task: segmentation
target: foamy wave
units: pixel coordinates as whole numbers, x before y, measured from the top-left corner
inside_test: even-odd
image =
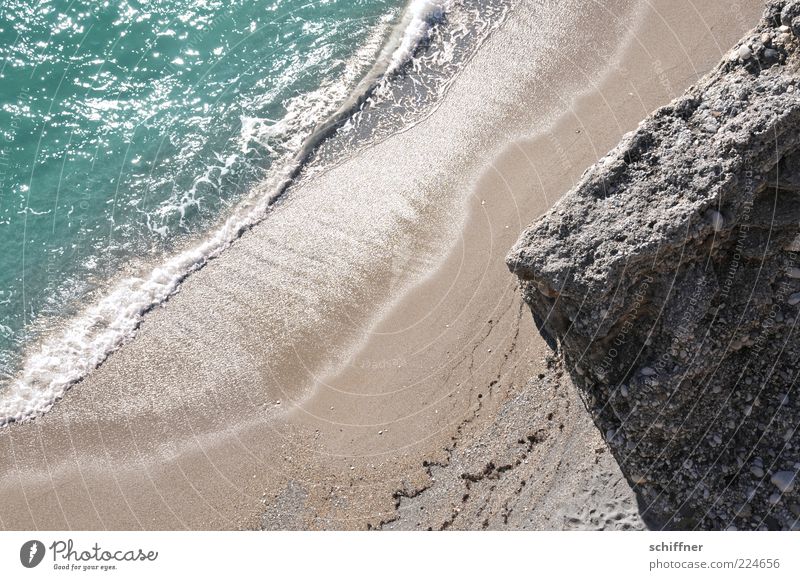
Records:
[[[422,41],[429,35],[431,28],[436,21],[441,19],[450,7],[452,0],[412,0],[405,14],[404,23],[401,27],[403,34],[399,44],[394,50],[386,72],[391,74],[396,72],[410,61]]]
[[[47,413],[72,385],[87,375],[134,335],[144,315],[175,293],[184,279],[221,253],[248,229],[263,220],[270,207],[296,175],[310,152],[348,115],[358,108],[379,81],[408,63],[437,20],[441,18],[450,5],[450,0],[412,0],[374,67],[353,91],[352,82],[367,59],[374,60],[386,35],[385,30],[377,30],[358,54],[340,82],[301,97],[289,105],[287,118],[278,123],[264,119],[242,118],[241,152],[247,152],[248,142],[268,140],[276,134],[291,133],[296,152],[287,151],[281,171],[274,173],[269,183],[257,189],[260,193],[250,197],[217,229],[201,243],[169,259],[144,277],[133,277],[122,280],[102,299],[68,322],[64,329],[47,337],[25,359],[22,370],[0,393],[0,426],[27,420]],[[193,192],[189,192],[183,202],[191,204]],[[211,179],[207,174],[198,179]],[[381,23],[388,28],[389,21]]]
[[[45,340],[36,352],[27,357],[22,372],[6,390],[0,403],[0,425],[21,421],[47,412],[72,384],[85,376],[134,334],[145,312],[168,298],[186,276],[219,254],[249,225],[257,220],[252,216],[249,221],[236,218],[229,219],[210,239],[190,250],[180,254],[154,270],[145,278],[127,278],[98,303],[70,322],[63,331]]]

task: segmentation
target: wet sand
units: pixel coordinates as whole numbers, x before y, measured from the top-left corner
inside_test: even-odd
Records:
[[[552,528],[638,527],[633,496],[570,386],[556,379],[546,360],[550,350],[538,334],[502,259],[524,226],[552,205],[588,167],[654,108],[671,100],[710,68],[759,17],[760,2],[664,2],[618,2],[550,10],[517,10],[463,72],[440,107],[427,120],[292,190],[282,207],[220,257],[185,282],[179,294],[147,316],[135,340],[116,353],[42,419],[0,430],[0,527],[8,529],[327,529],[379,527]],[[509,488],[479,493],[462,505],[464,474],[490,463],[500,467],[522,452],[521,465],[497,475]],[[529,510],[505,514],[511,499]],[[519,494],[514,474],[529,490]]]

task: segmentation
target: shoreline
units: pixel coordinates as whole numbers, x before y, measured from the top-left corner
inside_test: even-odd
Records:
[[[749,3],[752,19],[744,29],[720,5],[702,8],[721,25],[715,36],[704,36],[702,25],[686,25],[689,6],[676,7],[664,2],[636,18],[636,34],[613,47],[623,65],[592,78],[591,45],[577,42],[560,66],[571,71],[565,83],[536,88],[544,79],[529,79],[534,98],[507,113],[510,119],[518,115],[539,136],[505,144],[474,185],[455,245],[439,264],[436,243],[427,241],[408,254],[412,262],[425,252],[435,259],[398,268],[397,279],[425,276],[409,288],[391,279],[382,281],[386,295],[395,298],[378,322],[370,322],[378,307],[365,318],[361,303],[338,309],[341,337],[362,346],[344,357],[344,368],[321,375],[320,366],[345,350],[286,354],[287,363],[257,361],[259,326],[247,331],[255,336],[237,346],[239,356],[224,361],[232,385],[258,377],[278,388],[223,389],[213,382],[210,390],[163,389],[185,369],[156,360],[158,347],[175,349],[172,355],[200,368],[210,363],[185,340],[186,336],[203,337],[190,326],[169,326],[167,315],[192,298],[234,299],[221,275],[188,280],[185,288],[143,325],[144,342],[138,338],[119,352],[44,418],[0,432],[0,455],[5,458],[0,476],[0,524],[5,528],[175,528],[364,528],[396,516],[395,491],[410,495],[430,485],[429,466],[449,461],[448,448],[476,441],[491,430],[503,405],[528,391],[530,378],[546,372],[547,347],[535,331],[502,258],[523,228],[568,189],[584,170],[652,109],[678,95],[698,71],[704,72],[756,21],[761,4]],[[677,47],[689,39],[699,41],[692,50],[703,62],[683,62],[680,52],[657,33],[683,22]],[[207,313],[222,328],[274,312],[268,309],[240,318],[225,317],[225,311]],[[548,96],[552,110],[567,108],[551,125],[542,109]],[[256,246],[251,235],[236,251],[244,261]],[[123,381],[130,383],[121,401],[109,401]],[[613,4],[630,19],[633,7],[621,1]],[[242,360],[256,365],[253,374],[243,374]],[[650,53],[659,55],[661,75],[653,68]],[[165,397],[173,397],[175,405],[158,412]],[[573,92],[582,80],[590,85],[581,96]],[[311,388],[287,389],[284,384],[310,383]],[[264,290],[257,285],[248,290],[254,297]],[[563,484],[543,493],[564,493]],[[176,444],[181,438],[190,442],[186,450]],[[293,365],[293,373],[274,374]],[[586,14],[586,26],[597,24]],[[40,447],[45,459],[32,453]],[[663,75],[669,83],[653,82]],[[305,335],[315,340],[315,328]],[[147,387],[141,394],[132,385]]]
[[[221,216],[207,229],[192,234],[177,243],[170,252],[144,259],[134,256],[106,281],[97,283],[91,292],[89,305],[65,316],[54,315],[52,319],[40,321],[43,328],[34,332],[35,339],[16,356],[21,362],[0,396],[0,428],[41,417],[60,401],[71,387],[86,378],[110,356],[135,338],[138,328],[149,313],[167,302],[188,278],[225,253],[227,249],[253,228],[262,224],[293,189],[302,188],[304,173],[311,168],[325,172],[347,161],[341,158],[330,167],[313,167],[313,158],[336,134],[343,124],[362,112],[364,104],[383,88],[395,82],[395,78],[409,64],[420,43],[434,27],[442,9],[437,3],[427,0],[409,0],[399,12],[399,18],[379,37],[383,40],[373,48],[374,62],[352,87],[344,100],[320,119],[303,139],[297,151],[285,158],[276,159],[279,169],[251,188],[250,193],[235,203],[231,211]],[[480,46],[487,38],[481,38],[475,46]]]

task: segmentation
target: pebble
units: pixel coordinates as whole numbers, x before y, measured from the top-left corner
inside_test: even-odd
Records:
[[[754,466],[751,466],[750,471],[756,478],[762,478],[764,475],[764,470],[760,467],[756,465],[752,465]]]
[[[777,493],[774,493],[770,495],[768,500],[770,504],[774,505],[778,503],[779,503],[780,499],[781,499],[781,495]]]
[[[748,46],[744,45],[738,49],[738,57],[744,61],[750,59],[752,56],[752,51]]]
[[[640,372],[642,376],[653,376],[657,373],[656,372],[653,368],[649,367],[643,367]]]
[[[628,387],[624,384],[620,386],[620,393],[623,397],[627,398],[629,395]]]
[[[789,471],[780,471],[773,474],[771,478],[771,483],[777,487],[781,492],[786,493],[791,491],[794,487],[794,480],[796,473]]]
[[[791,268],[787,268],[786,272],[789,277],[795,279],[800,279],[800,268],[794,267],[789,267]]]
[[[788,304],[793,306],[798,304],[799,302],[800,304],[800,292],[798,293],[791,294],[788,300]]]

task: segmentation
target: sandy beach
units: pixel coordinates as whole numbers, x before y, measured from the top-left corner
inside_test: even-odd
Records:
[[[147,315],[135,339],[116,352],[42,418],[0,429],[0,528],[9,529],[636,529],[648,526],[638,515],[636,498],[568,380],[561,377],[503,260],[522,229],[554,204],[590,166],[651,111],[675,98],[717,63],[739,37],[758,21],[762,2],[614,1],[599,4],[527,2],[515,10],[459,75],[439,106],[423,121],[321,174],[302,178],[270,216],[210,264],[185,280],[179,293]]]

